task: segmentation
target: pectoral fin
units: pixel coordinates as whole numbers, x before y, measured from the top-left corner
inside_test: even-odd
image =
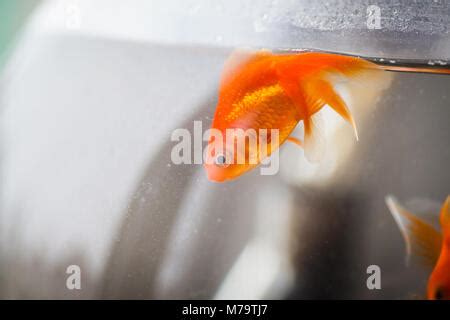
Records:
[[[389,195],[385,200],[387,205],[399,228],[405,240],[407,255],[407,265],[413,257],[419,257],[421,262],[430,268],[433,268],[440,254],[442,243],[442,234],[431,224],[406,210],[393,196]]]

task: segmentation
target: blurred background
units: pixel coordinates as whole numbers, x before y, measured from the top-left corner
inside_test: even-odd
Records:
[[[176,165],[171,162],[171,133],[178,128],[193,129],[193,120],[201,120],[206,131],[216,108],[218,82],[224,61],[235,48],[299,49],[311,48],[380,57],[422,59],[432,64],[450,61],[450,7],[447,1],[312,1],[133,0],[0,0],[0,299],[30,298],[217,299],[423,299],[429,271],[416,264],[406,267],[404,243],[383,199],[389,193],[403,200],[419,197],[442,202],[450,191],[449,104],[450,76],[398,73],[364,105],[354,107],[361,139],[355,144],[350,129],[335,119],[327,134],[332,148],[325,164],[313,165],[304,162],[303,151],[292,145],[281,146],[280,174],[262,177],[257,170],[228,183],[218,184],[208,181],[201,165]],[[382,289],[370,291],[366,285],[368,265],[380,265]],[[81,290],[67,290],[67,266],[78,265],[81,269]],[[380,28],[368,27],[370,4],[380,8]]]

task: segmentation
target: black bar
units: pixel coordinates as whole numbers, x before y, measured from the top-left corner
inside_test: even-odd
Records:
[[[83,319],[93,315],[105,315],[124,316],[128,319],[134,319],[133,315],[139,315],[139,319],[173,319],[177,320],[218,319],[281,319],[312,319],[326,317],[349,316],[353,315],[361,319],[368,317],[382,319],[386,317],[398,316],[402,318],[412,315],[426,319],[430,318],[433,313],[449,311],[450,302],[442,301],[360,301],[352,300],[340,301],[336,300],[330,301],[298,301],[294,300],[274,301],[199,301],[177,300],[173,301],[141,300],[133,300],[117,301],[113,300],[95,301],[70,301],[66,300],[54,301],[0,301],[0,309],[6,320],[7,308],[15,317],[21,314],[29,312],[33,314],[57,315],[59,319],[63,319],[67,316],[77,316]],[[213,316],[211,311],[206,312],[207,308],[216,308]],[[245,306],[258,306],[249,308]]]

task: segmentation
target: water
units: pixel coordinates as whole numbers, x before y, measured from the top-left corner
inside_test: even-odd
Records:
[[[114,37],[91,36],[81,25],[81,33],[53,33],[27,38],[27,45],[17,50],[25,60],[14,56],[4,74],[1,88],[0,237],[0,297],[5,298],[291,298],[299,299],[332,298],[394,299],[423,297],[428,272],[419,266],[405,267],[403,240],[384,202],[386,194],[393,194],[401,200],[419,197],[442,201],[449,192],[450,173],[446,166],[450,161],[449,92],[450,76],[397,73],[389,88],[380,95],[375,107],[368,107],[359,126],[360,141],[355,143],[349,126],[338,127],[338,132],[351,140],[348,156],[331,171],[315,172],[302,161],[302,150],[291,144],[282,145],[279,175],[262,177],[256,170],[226,184],[210,183],[200,165],[174,165],[169,157],[174,144],[169,138],[175,128],[193,129],[193,120],[202,120],[206,130],[213,117],[222,62],[236,46],[218,47],[216,39],[224,46],[238,41],[223,29],[205,31],[214,45],[161,43],[157,41],[136,41],[121,37],[108,29]],[[444,59],[448,53],[445,38],[435,42],[435,56],[426,55],[426,39],[415,52],[400,49],[383,33],[374,50],[346,37],[339,27],[337,34],[320,34],[319,38],[348,39],[340,42],[322,42],[321,48],[376,55],[383,49],[388,62],[393,57]],[[65,289],[67,266],[76,264],[82,269],[82,291]],[[295,44],[293,32],[284,32],[271,43],[264,37],[255,37],[252,44],[284,43],[286,48],[311,46],[315,43]],[[381,270],[381,290],[368,290],[366,268],[377,264]],[[205,16],[204,6],[199,5],[190,14]],[[85,22],[90,20],[91,11],[83,11]],[[312,42],[307,29],[302,39]],[[272,12],[262,22],[274,21]],[[183,36],[183,28],[170,36]],[[365,34],[365,30],[355,29],[353,34]],[[419,27],[407,26],[430,35]],[[401,32],[395,23],[394,32]],[[231,5],[225,12],[233,12]]]

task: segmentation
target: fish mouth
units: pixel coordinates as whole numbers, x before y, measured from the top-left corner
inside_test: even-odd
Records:
[[[207,170],[207,176],[210,181],[215,182],[225,182],[223,181],[227,180],[224,176],[224,175],[214,171],[217,171],[215,170]]]
[[[208,181],[209,180],[213,182],[222,182],[226,180],[227,179],[223,172],[211,164],[204,164],[204,168],[207,174]]]
[[[204,164],[204,168],[207,174],[208,181],[209,180],[213,182],[226,182],[233,181],[240,177],[240,176],[248,171],[248,169],[246,170],[239,170],[239,168],[227,167],[228,168],[220,167],[219,167],[213,164]]]

